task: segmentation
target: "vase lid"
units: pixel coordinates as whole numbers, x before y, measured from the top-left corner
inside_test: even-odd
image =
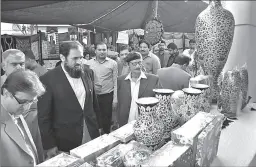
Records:
[[[170,94],[175,92],[171,89],[153,89],[154,92],[159,93],[163,93]]]
[[[209,88],[209,86],[205,84],[191,84],[192,89],[193,88],[200,89],[205,89]]]
[[[182,91],[188,94],[197,95],[202,93],[202,91],[198,89],[190,88],[185,88],[183,89],[182,90]]]
[[[153,97],[142,97],[144,98],[140,98],[136,100],[137,103],[143,105],[153,104],[157,104],[159,101],[157,98]]]

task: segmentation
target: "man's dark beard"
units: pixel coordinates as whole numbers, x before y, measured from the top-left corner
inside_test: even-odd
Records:
[[[67,62],[64,62],[64,67],[65,69],[72,78],[80,78],[82,73],[82,68],[80,64],[79,67],[72,67],[72,68],[67,65]]]

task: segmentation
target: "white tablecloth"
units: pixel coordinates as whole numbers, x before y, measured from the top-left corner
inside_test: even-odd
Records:
[[[238,113],[238,119],[233,122],[225,129],[223,129],[221,133],[218,151],[218,155],[217,156],[211,165],[211,167],[227,167],[234,166],[238,167],[252,166],[256,166],[256,111],[250,111],[250,107],[246,107],[242,112]],[[217,112],[216,106],[214,106],[212,112]]]

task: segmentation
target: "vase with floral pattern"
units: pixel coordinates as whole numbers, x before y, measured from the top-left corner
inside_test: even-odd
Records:
[[[183,125],[185,123],[197,114],[200,110],[200,95],[202,92],[202,91],[197,89],[191,88],[185,88],[181,90],[184,92],[183,104],[180,107],[180,111],[182,115],[181,121],[181,125]]]
[[[220,83],[219,83],[221,90],[218,102],[218,106],[221,110],[222,113],[226,116],[230,118],[232,118],[236,117],[237,111],[241,109],[241,101],[240,103],[241,97],[241,80],[240,73],[238,69],[235,69],[225,72],[219,80]]]
[[[192,84],[191,87],[197,89],[201,90],[203,92],[200,95],[200,104],[199,102],[200,108],[199,106],[200,110],[201,111],[208,112],[209,114],[211,107],[211,101],[209,100],[211,100],[210,96],[211,98],[211,94],[210,87],[208,85],[204,84]]]
[[[241,81],[241,85],[242,101],[242,105],[241,109],[244,109],[246,106],[248,102],[248,84],[249,80],[247,66],[246,64],[244,65],[239,69],[240,73]]]
[[[157,98],[153,97],[146,97],[142,98],[139,98],[136,102],[138,106],[139,113],[139,117],[137,121],[135,123],[133,127],[134,131],[134,134],[137,141],[147,146],[153,146],[153,147],[157,145],[163,140],[164,132],[164,125],[161,120],[160,122],[158,119],[155,112],[156,112],[158,105],[159,101]]]
[[[220,0],[210,0],[209,6],[203,11],[199,14],[196,20],[195,29],[195,33],[196,47],[199,61],[203,69],[205,75],[212,75],[212,81],[210,85],[209,85],[211,89],[213,98],[216,101],[220,91],[217,85],[218,81],[218,77],[223,69],[228,57],[231,47],[233,41],[235,22],[234,18],[231,12],[223,8],[221,4]]]
[[[177,117],[172,110],[171,105],[171,97],[174,92],[173,90],[169,89],[153,89],[153,90],[155,93],[155,97],[158,98],[159,102],[158,107],[156,113],[157,118],[158,116],[159,121],[162,121],[164,125],[164,138],[168,138],[171,136],[171,132],[173,128],[177,125]]]

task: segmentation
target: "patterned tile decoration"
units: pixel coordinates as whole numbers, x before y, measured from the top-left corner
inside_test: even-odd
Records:
[[[196,154],[196,162],[195,166],[198,167],[209,167],[210,165],[213,161],[216,156],[217,155],[219,142],[221,131],[224,118],[224,115],[218,115],[200,134],[198,137],[197,149]]]
[[[93,140],[78,147],[71,150],[70,151],[70,155],[80,158],[83,158],[86,162],[89,161],[95,160],[96,158],[97,157],[103,153],[118,145],[121,141],[116,138],[106,134],[103,135]]]
[[[140,142],[132,141],[127,144],[128,149],[129,148],[133,148],[126,153],[123,159],[124,166],[129,167],[133,167],[138,166],[146,160],[152,153],[152,151],[144,145],[139,143]]]
[[[71,166],[77,162],[78,160],[79,162],[79,158],[74,157],[65,153],[62,153],[40,164],[36,165],[36,167],[47,167],[45,166],[57,167],[61,166],[64,167]]]
[[[177,144],[187,145],[192,146],[193,156],[193,160],[195,165],[196,154],[197,150],[198,137],[201,133],[212,121],[217,118],[219,114],[214,115],[209,113],[201,112],[199,112],[191,119],[178,129],[172,132],[172,141]]]
[[[116,167],[123,166],[123,162],[122,159],[124,155],[125,154],[130,150],[125,149],[125,145],[123,144],[119,144],[119,145],[104,153],[98,157],[96,158],[97,162],[97,166],[99,167],[103,167],[107,166]],[[125,151],[125,152],[122,151],[126,150]]]
[[[157,166],[166,167],[191,167],[193,166],[192,155],[192,150],[190,146],[184,146],[175,144],[171,141],[170,141],[158,150],[151,154],[150,157],[141,164],[141,167],[159,167]]]
[[[134,139],[135,139],[134,133],[133,126],[136,121],[135,119],[134,121],[132,121],[121,127],[114,131],[109,134],[110,135],[115,137],[119,139],[122,143],[126,143]]]

